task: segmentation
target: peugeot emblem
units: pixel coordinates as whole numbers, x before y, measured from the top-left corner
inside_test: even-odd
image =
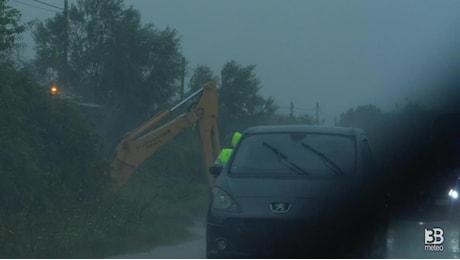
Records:
[[[285,203],[275,202],[270,204],[270,210],[274,213],[287,213],[290,209],[291,205],[289,203]]]

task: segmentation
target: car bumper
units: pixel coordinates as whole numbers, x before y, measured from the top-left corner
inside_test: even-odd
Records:
[[[208,258],[294,258],[326,257],[335,257],[343,255],[344,252],[351,251],[354,242],[358,241],[359,232],[352,232],[357,226],[350,223],[322,221],[312,221],[260,219],[244,219],[230,218],[218,223],[207,222],[207,254]]]

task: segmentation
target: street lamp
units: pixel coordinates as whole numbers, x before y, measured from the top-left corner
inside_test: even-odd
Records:
[[[56,95],[58,92],[58,87],[56,85],[52,85],[50,89],[52,95]]]

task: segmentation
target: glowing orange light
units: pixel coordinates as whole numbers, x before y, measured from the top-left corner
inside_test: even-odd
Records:
[[[53,85],[50,90],[51,90],[51,94],[54,94],[52,95],[57,94],[58,90],[57,86],[55,86]]]

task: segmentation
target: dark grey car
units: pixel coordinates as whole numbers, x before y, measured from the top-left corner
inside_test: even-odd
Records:
[[[371,154],[365,133],[360,129],[298,125],[285,125],[283,126],[263,126],[250,128],[245,132],[227,164],[223,168],[215,165],[211,171],[219,174],[212,192],[212,198],[208,213],[207,224],[207,254],[208,258],[231,257],[338,257],[345,256],[356,257],[359,250],[372,247],[373,239],[368,239],[376,226],[369,221],[372,204],[369,200],[372,187],[366,184],[368,178],[372,171]],[[379,257],[368,255],[358,255],[362,256]]]

